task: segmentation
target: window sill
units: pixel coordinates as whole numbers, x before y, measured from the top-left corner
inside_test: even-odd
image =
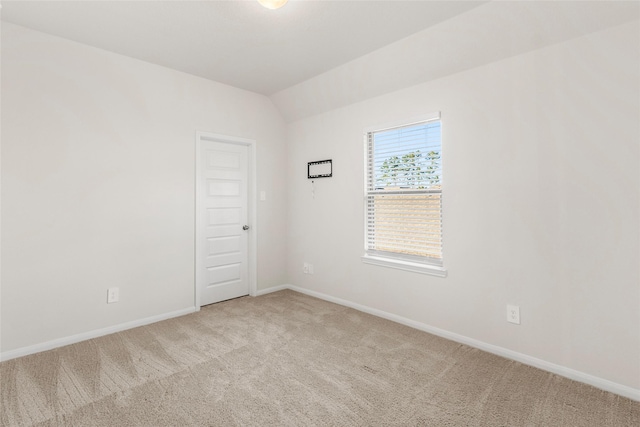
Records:
[[[447,270],[442,267],[438,266],[419,263],[404,260],[382,257],[367,255],[363,255],[361,258],[364,263],[403,270],[440,277],[447,277]]]

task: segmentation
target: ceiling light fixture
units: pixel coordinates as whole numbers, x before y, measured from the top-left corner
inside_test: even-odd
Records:
[[[266,8],[274,10],[279,8],[283,6],[287,3],[288,0],[258,0],[259,3]]]

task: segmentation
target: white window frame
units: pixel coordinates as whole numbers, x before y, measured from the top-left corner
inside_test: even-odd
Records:
[[[364,205],[364,247],[365,253],[361,258],[364,263],[418,273],[441,277],[447,277],[447,271],[444,267],[443,260],[435,260],[409,255],[387,252],[382,253],[368,249],[367,234],[368,229],[367,224],[368,219],[367,204],[365,200]],[[433,121],[441,121],[440,111],[430,114],[414,117],[410,119],[369,128],[364,129],[364,150],[365,154],[364,159],[364,201],[369,194],[368,185],[369,164],[368,159],[369,151],[369,143],[368,138],[370,133],[376,132]],[[442,149],[442,135],[441,137],[441,151]],[[444,193],[443,187],[440,194]]]

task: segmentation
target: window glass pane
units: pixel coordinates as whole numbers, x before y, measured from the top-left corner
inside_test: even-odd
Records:
[[[427,189],[438,188],[441,184],[441,127],[439,121],[425,123],[373,133],[373,141],[371,165],[373,174],[371,184],[376,190],[393,189]]]
[[[441,121],[427,121],[421,123],[367,133],[367,188],[365,205],[366,213],[366,231],[365,242],[367,254],[442,267],[442,190]]]
[[[369,250],[382,251],[438,259],[442,258],[441,243],[441,193],[408,195],[398,194],[379,194],[370,196],[367,201],[368,218],[367,237]]]

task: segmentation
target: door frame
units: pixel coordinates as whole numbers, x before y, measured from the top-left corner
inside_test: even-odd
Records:
[[[256,199],[257,190],[256,163],[256,140],[236,137],[201,131],[196,131],[195,146],[195,225],[194,238],[195,242],[194,281],[194,302],[196,311],[200,311],[200,291],[204,278],[202,270],[204,257],[205,245],[198,237],[203,234],[204,230],[203,216],[199,214],[204,205],[201,195],[203,190],[201,181],[202,165],[202,141],[211,141],[244,146],[248,147],[247,205],[250,229],[248,231],[248,268],[249,296],[256,296],[257,290],[257,224]]]

